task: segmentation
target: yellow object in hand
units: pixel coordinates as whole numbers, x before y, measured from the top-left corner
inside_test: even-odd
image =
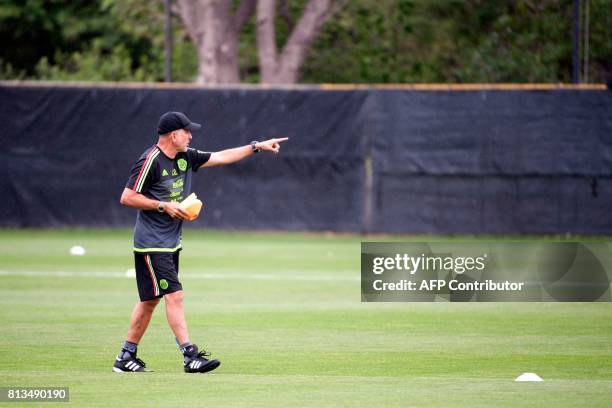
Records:
[[[192,193],[180,203],[179,206],[186,211],[189,215],[188,221],[192,221],[198,218],[200,212],[203,205],[202,201],[198,199],[196,193]]]

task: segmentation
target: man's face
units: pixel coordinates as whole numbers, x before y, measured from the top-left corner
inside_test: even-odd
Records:
[[[175,149],[179,152],[184,152],[188,149],[190,141],[192,137],[191,132],[185,129],[181,129],[173,132],[173,142]]]

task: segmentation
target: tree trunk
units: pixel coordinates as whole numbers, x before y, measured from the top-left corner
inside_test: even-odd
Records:
[[[275,35],[275,9],[276,7],[275,0],[259,0],[257,6],[257,43],[260,74],[260,81],[263,83],[272,83],[270,80],[276,77],[277,65],[277,51]]]
[[[292,84],[297,82],[299,78],[299,71],[315,37],[324,23],[335,11],[331,0],[309,0],[298,22],[293,29],[279,56],[277,50],[274,25],[276,4],[276,0],[259,0],[257,7],[257,37],[261,82],[269,84]]]
[[[243,0],[236,11],[232,13],[229,0],[179,0],[179,13],[190,37],[197,50],[198,56],[198,75],[197,82],[206,84],[235,83],[240,82],[237,54],[238,36],[243,26],[254,11],[256,0]]]
[[[347,0],[308,0],[300,19],[293,28],[289,37],[280,54],[276,45],[275,22],[276,0],[242,0],[236,11],[232,12],[230,0],[178,0],[179,13],[190,37],[197,50],[199,63],[197,82],[206,84],[235,83],[240,82],[237,52],[239,33],[257,5],[257,41],[261,82],[271,84],[295,84],[299,78],[299,70],[312,43],[324,22],[335,12],[334,5],[339,7]]]

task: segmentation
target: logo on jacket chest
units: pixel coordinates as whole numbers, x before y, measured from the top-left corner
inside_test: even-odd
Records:
[[[180,159],[176,161],[176,164],[178,168],[181,172],[185,172],[187,169],[187,161],[184,159]],[[171,174],[173,176],[177,176],[178,172],[176,168],[172,168],[171,170],[165,169],[162,170],[161,176],[164,177],[168,176]]]
[[[161,176],[164,177],[169,176],[170,172],[172,175],[173,176],[177,176],[178,174],[177,170],[176,169],[172,169],[169,173],[169,170],[163,168]]]

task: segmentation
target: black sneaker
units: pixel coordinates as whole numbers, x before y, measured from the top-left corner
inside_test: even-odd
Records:
[[[198,349],[196,345],[190,345],[185,349],[184,354],[184,371],[187,373],[203,373],[211,371],[217,368],[221,364],[219,360],[214,359],[210,360],[205,357],[210,357],[210,353],[204,351],[198,352]]]
[[[146,364],[140,359],[135,356],[128,353],[124,353],[122,357],[125,357],[120,359],[120,356],[117,356],[113,368],[113,372],[148,372],[153,371],[146,368]]]

